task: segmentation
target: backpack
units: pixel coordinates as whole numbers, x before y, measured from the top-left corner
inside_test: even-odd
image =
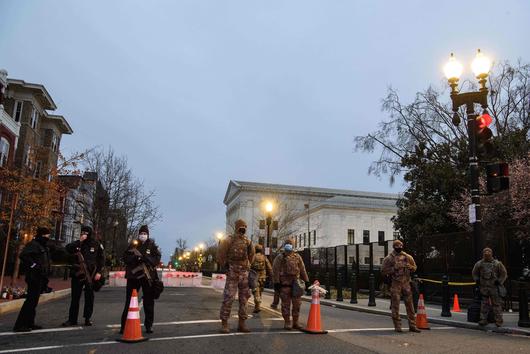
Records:
[[[300,272],[299,264],[299,260],[296,254],[293,254],[288,256],[284,255],[282,256],[283,274],[291,276],[297,276]]]

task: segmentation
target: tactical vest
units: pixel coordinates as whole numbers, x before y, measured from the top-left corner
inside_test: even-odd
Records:
[[[286,255],[285,252],[282,256],[282,265],[280,273],[281,275],[292,276],[297,276],[300,274],[299,259],[297,254],[293,253]]]
[[[494,260],[490,262],[488,262],[483,260],[481,261],[480,270],[480,277],[481,285],[484,286],[493,286],[495,282],[497,279],[497,275],[498,261]]]
[[[392,276],[392,279],[398,281],[406,281],[410,280],[410,271],[407,265],[408,265],[408,258],[406,254],[402,253],[397,255],[393,256],[394,262],[394,272]]]
[[[254,271],[255,270],[259,272],[267,270],[266,269],[266,260],[264,255],[262,254],[256,254],[254,260],[254,261],[251,267]]]
[[[249,255],[248,249],[250,245],[249,241],[246,237],[232,236],[231,241],[228,252],[228,262],[240,262],[248,260],[248,253]]]

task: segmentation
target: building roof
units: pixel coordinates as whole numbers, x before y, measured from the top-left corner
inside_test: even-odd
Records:
[[[395,212],[397,208],[396,202],[397,200],[393,198],[384,199],[382,198],[372,198],[349,196],[337,196],[318,202],[311,206],[311,209],[315,209],[324,207],[333,208],[350,208],[373,209],[381,209]]]
[[[73,134],[73,131],[71,127],[65,118],[61,115],[54,115],[46,113],[45,118],[51,121],[56,124],[59,128],[62,134]]]
[[[353,200],[352,197],[358,202],[362,204],[372,204],[376,203],[380,206],[385,205],[393,205],[394,209],[399,196],[398,194],[358,191],[339,189],[300,186],[277,184],[273,184],[254,182],[230,180],[224,199],[224,204],[227,205],[234,198],[238,191],[242,190],[273,193],[285,193],[292,194],[311,195],[331,198],[321,203],[327,202],[332,203],[343,203],[351,204]],[[346,198],[335,198],[337,197],[348,197]]]
[[[23,80],[17,79],[12,79],[8,78],[7,81],[8,87],[18,86],[34,91],[39,98],[44,109],[53,110],[58,109],[55,103],[46,89],[43,85],[34,83],[28,83]]]

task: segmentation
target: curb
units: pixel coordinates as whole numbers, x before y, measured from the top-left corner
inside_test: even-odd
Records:
[[[39,304],[51,301],[62,298],[68,296],[71,292],[71,288],[66,288],[68,289],[64,289],[45,294],[41,294],[39,300]],[[0,316],[10,312],[17,311],[21,308],[26,298],[21,298],[23,299],[18,299],[3,303],[0,304]]]
[[[472,323],[457,321],[435,318],[428,318],[428,322],[448,326],[484,331],[485,332],[492,332],[504,334],[513,334],[530,336],[530,330],[528,330],[512,327],[482,327],[475,323]],[[349,305],[323,299],[321,299],[319,304],[323,305],[347,310],[387,316],[391,318],[391,313],[387,311],[373,308],[373,309],[353,305]],[[304,295],[301,299],[306,302],[311,302],[311,298]],[[272,294],[275,292],[270,289],[266,289],[263,291]],[[406,314],[399,313],[402,319],[407,319]]]

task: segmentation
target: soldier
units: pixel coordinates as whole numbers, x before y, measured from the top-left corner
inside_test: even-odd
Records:
[[[392,316],[396,332],[402,332],[399,310],[401,298],[403,295],[406,308],[410,332],[420,333],[416,326],[415,314],[412,297],[410,273],[416,271],[417,268],[413,257],[403,251],[403,243],[399,240],[395,240],[393,243],[394,250],[384,259],[382,267],[382,272],[384,276],[388,276],[391,283],[390,287]]]
[[[266,256],[262,253],[263,249],[262,245],[255,245],[255,257],[253,262],[250,268],[258,273],[257,282],[257,286],[253,291],[255,307],[253,312],[258,314],[261,310],[260,308],[261,300],[261,296],[263,292],[266,279],[267,275],[272,276],[272,267],[269,261]]]
[[[22,261],[26,276],[25,280],[27,284],[27,296],[17,318],[13,331],[16,332],[28,332],[32,330],[42,329],[41,326],[35,325],[34,320],[35,320],[36,310],[41,292],[47,288],[48,280],[48,276],[50,268],[50,253],[47,245],[50,235],[50,229],[43,227],[39,227],[33,240],[26,245],[19,256]]]
[[[92,326],[91,317],[93,312],[94,296],[94,291],[93,284],[87,282],[87,277],[91,277],[92,281],[100,281],[104,264],[104,255],[103,246],[96,240],[92,236],[92,229],[86,225],[81,228],[80,239],[71,243],[66,246],[66,251],[71,254],[74,254],[76,258],[70,272],[71,280],[71,301],[68,320],[61,325],[66,326],[73,326],[77,324],[81,294],[84,288],[85,298],[83,316],[85,319],[85,326]],[[81,266],[80,259],[82,256],[87,270],[89,274],[85,274]]]
[[[491,248],[484,248],[483,253],[483,258],[476,263],[472,271],[473,278],[479,287],[482,296],[480,320],[479,325],[484,326],[488,324],[488,319],[489,306],[488,299],[490,299],[495,319],[496,326],[499,327],[503,324],[502,309],[502,301],[498,287],[503,285],[503,284],[507,278],[507,272],[505,267],[500,261],[493,259],[493,254]]]
[[[293,282],[300,278],[307,283],[309,280],[302,258],[297,253],[293,252],[293,242],[290,238],[285,241],[283,252],[276,257],[273,263],[273,281],[275,290],[279,291],[281,300],[281,310],[284,321],[284,329],[291,330],[292,328],[297,329],[302,329],[298,323],[301,301],[301,296],[297,297],[293,297]],[[291,311],[291,303],[292,305],[292,327],[290,322]]]
[[[231,235],[222,242],[219,249],[218,257],[218,261],[221,266],[228,264],[228,269],[222,304],[220,311],[220,318],[222,322],[221,333],[229,333],[228,320],[231,311],[231,307],[237,291],[238,292],[239,304],[239,320],[238,331],[243,332],[250,332],[246,326],[245,321],[248,317],[246,311],[246,306],[247,302],[250,297],[250,293],[248,281],[249,269],[254,259],[255,251],[250,240],[245,235],[247,226],[245,221],[238,219],[235,224],[236,235]]]
[[[138,239],[132,241],[128,248],[123,255],[123,260],[126,265],[126,276],[127,281],[125,306],[122,314],[120,334],[123,334],[129,308],[133,288],[138,291],[142,287],[142,295],[145,318],[144,324],[146,333],[153,333],[152,327],[154,320],[154,294],[153,289],[150,285],[146,275],[145,268],[149,273],[150,277],[154,279],[158,277],[156,268],[159,264],[161,256],[159,249],[154,240],[149,238],[149,230],[147,225],[142,225],[139,230]]]

